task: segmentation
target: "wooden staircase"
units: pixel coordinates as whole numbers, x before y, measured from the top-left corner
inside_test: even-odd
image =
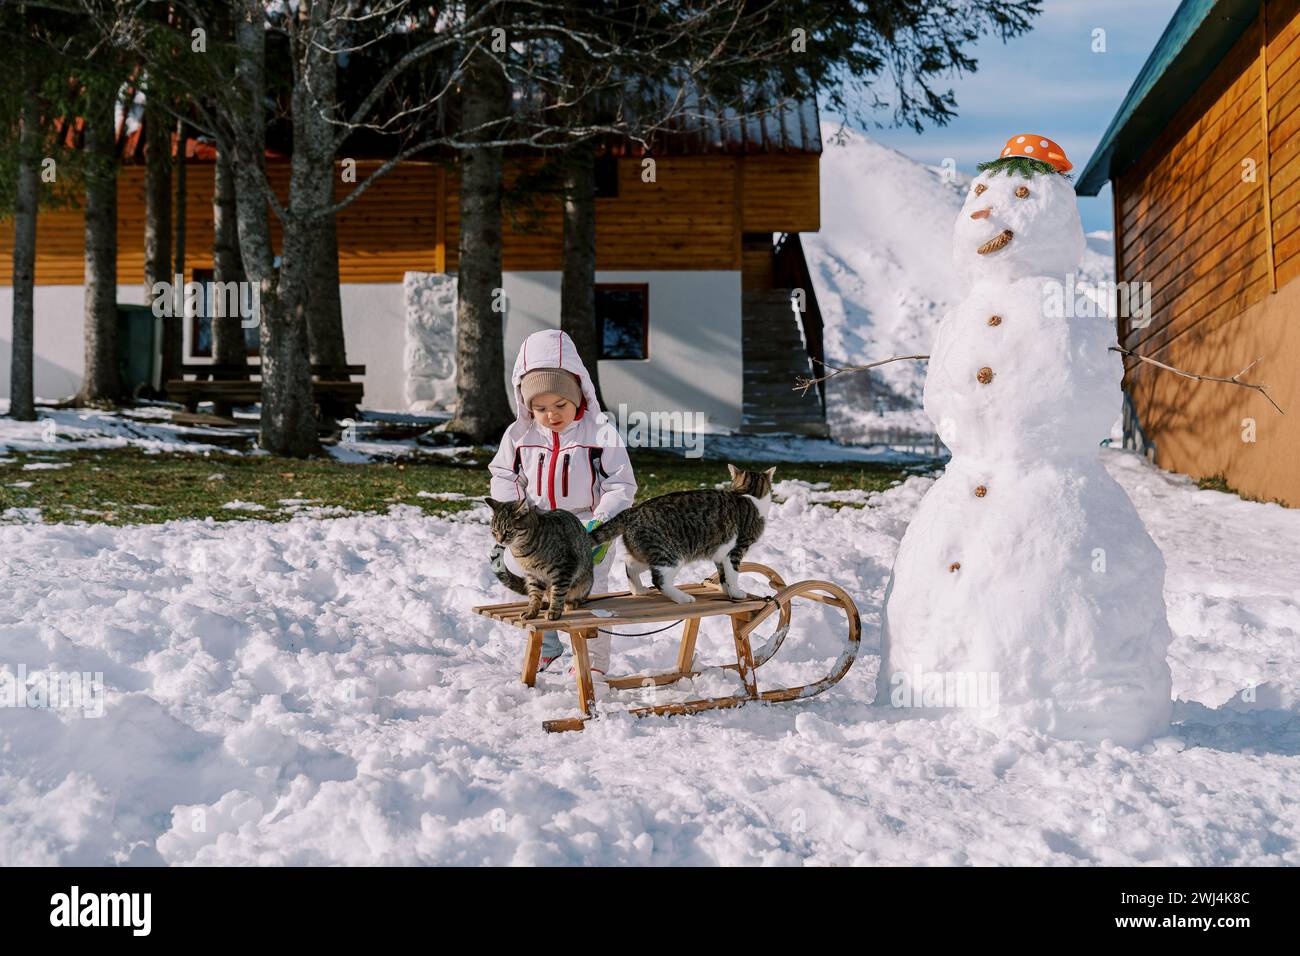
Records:
[[[742,292],[743,390],[742,430],[751,433],[794,433],[820,437],[829,435],[819,391],[815,387],[802,394],[794,390],[796,377],[813,377],[813,369],[797,316],[791,309],[791,288],[764,288]]]

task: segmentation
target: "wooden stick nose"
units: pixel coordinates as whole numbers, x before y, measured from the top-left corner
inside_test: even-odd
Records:
[[[989,218],[991,211],[991,207],[979,211],[973,212],[970,217],[973,220],[979,220]]]

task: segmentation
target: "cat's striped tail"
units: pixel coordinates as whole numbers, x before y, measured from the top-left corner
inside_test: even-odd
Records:
[[[497,544],[491,552],[491,564],[493,571],[499,582],[513,592],[527,596],[528,592],[525,580],[511,571],[504,562],[504,545]]]
[[[595,545],[599,545],[618,537],[623,534],[625,522],[624,516],[620,514],[612,518],[589,532],[590,537]]]

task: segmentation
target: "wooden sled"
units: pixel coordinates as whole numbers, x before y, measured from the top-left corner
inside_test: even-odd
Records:
[[[557,620],[522,619],[528,602],[480,606],[473,611],[528,632],[521,679],[528,686],[535,686],[544,630],[565,631],[570,635],[581,716],[543,721],[544,729],[550,732],[580,730],[594,715],[595,703],[586,641],[598,637],[598,628],[609,630],[618,626],[684,621],[676,668],[668,672],[607,678],[612,691],[675,683],[703,672],[694,668],[696,639],[701,618],[717,615],[730,616],[738,661],[721,667],[736,671],[745,689],[741,694],[634,708],[628,711],[636,716],[686,714],[712,709],[736,707],[755,701],[781,702],[814,697],[838,682],[852,666],[860,643],[860,618],[855,604],[845,590],[830,582],[809,579],[788,586],[775,571],[761,564],[744,562],[740,571],[765,574],[776,593],[770,596],[750,595],[745,599],[732,599],[719,589],[717,574],[704,583],[678,586],[696,599],[692,604],[678,604],[658,593],[638,597],[628,592],[592,596],[578,611],[567,611]],[[777,653],[790,627],[792,601],[800,597],[839,608],[845,613],[848,634],[845,648],[829,674],[804,686],[760,691],[756,671]],[[773,614],[779,615],[778,625],[772,636],[756,651],[751,647],[750,634]],[[607,617],[591,613],[596,609],[613,613]]]

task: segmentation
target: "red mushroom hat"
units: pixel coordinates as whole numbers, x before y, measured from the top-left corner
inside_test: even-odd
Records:
[[[1056,168],[1058,172],[1065,173],[1072,169],[1072,165],[1065,155],[1063,149],[1055,142],[1039,135],[1026,133],[1012,136],[1001,153],[1001,158],[1021,156],[1046,162]]]

